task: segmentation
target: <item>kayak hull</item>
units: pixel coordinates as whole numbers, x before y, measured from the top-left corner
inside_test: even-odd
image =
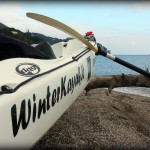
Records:
[[[65,58],[60,58],[56,60],[45,60],[23,59],[18,58],[16,59],[11,59],[15,62],[12,61],[12,66],[15,66],[15,75],[12,75],[12,79],[13,83],[16,87],[20,85],[14,92],[0,95],[0,116],[1,120],[0,137],[0,148],[23,148],[27,149],[32,147],[54,124],[61,116],[71,105],[77,98],[84,89],[90,80],[90,79],[94,72],[95,60],[95,54],[90,50],[82,47],[82,51],[86,52],[81,54],[80,50],[76,51],[73,55],[68,56]],[[23,72],[17,72],[16,68],[21,66],[21,64],[26,63],[36,64],[40,70],[39,76],[23,84],[19,84],[32,77],[30,75],[24,74],[20,74]],[[37,72],[37,67],[34,71],[34,67],[32,65],[35,75]],[[10,62],[11,60],[6,60]],[[13,77],[16,76],[16,79]],[[79,57],[72,57],[77,56]],[[46,71],[49,70],[49,72]]]

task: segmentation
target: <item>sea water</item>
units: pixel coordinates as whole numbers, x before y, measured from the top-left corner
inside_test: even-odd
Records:
[[[127,74],[135,74],[133,75],[140,74],[136,72],[121,65],[109,59],[102,56],[96,56],[96,62],[95,71],[94,75],[97,76],[117,75],[121,75],[122,73]],[[117,57],[130,63],[144,70],[146,70],[148,68],[150,72],[150,55],[116,55]],[[114,91],[117,91],[132,94],[138,94],[138,95],[150,97],[150,88],[140,87],[123,87],[119,88],[115,88]]]

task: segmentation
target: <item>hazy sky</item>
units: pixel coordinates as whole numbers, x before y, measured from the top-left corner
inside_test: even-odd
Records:
[[[94,1],[90,2],[56,2],[37,1],[35,2],[9,2],[0,2],[0,22],[1,22],[10,27],[16,28],[24,32],[25,32],[28,28],[30,32],[36,32],[44,34],[48,36],[56,37],[61,38],[65,38],[69,36],[54,28],[31,19],[26,16],[26,12],[32,12],[42,14],[50,17],[60,21],[68,25],[83,35],[88,31],[93,31],[97,41],[106,47],[111,50],[112,54],[132,54],[136,55],[143,54],[150,54],[150,2],[103,2]]]

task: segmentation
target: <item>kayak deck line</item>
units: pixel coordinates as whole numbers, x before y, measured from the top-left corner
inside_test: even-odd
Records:
[[[72,56],[72,60],[68,62],[57,67],[42,73],[34,76],[24,81],[19,84],[13,89],[10,87],[6,85],[1,86],[2,91],[0,91],[0,95],[5,94],[10,94],[15,92],[22,86],[36,78],[40,77],[47,74],[57,70],[63,67],[76,61],[77,61],[86,54],[91,51],[89,48],[86,48],[86,49],[77,55],[73,57]]]

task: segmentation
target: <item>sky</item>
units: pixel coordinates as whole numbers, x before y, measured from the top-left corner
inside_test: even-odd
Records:
[[[117,55],[145,55],[150,54],[150,2],[146,1],[142,2],[137,1],[133,2],[112,2],[96,1],[97,0],[89,2],[81,1],[83,2],[77,1],[70,2],[66,1],[61,2],[47,1],[31,1],[33,2],[25,1],[21,2],[17,1],[0,1],[0,22],[8,26],[9,27],[13,27],[22,31],[25,32],[29,29],[30,32],[36,32],[44,34],[48,36],[60,38],[65,38],[70,36],[52,27],[39,22],[27,17],[26,16],[26,12],[31,12],[41,14],[55,19],[64,23],[72,28],[78,32],[82,35],[85,35],[86,32],[91,31],[93,32],[98,43],[100,43],[104,46],[109,50],[111,50],[111,53]]]

